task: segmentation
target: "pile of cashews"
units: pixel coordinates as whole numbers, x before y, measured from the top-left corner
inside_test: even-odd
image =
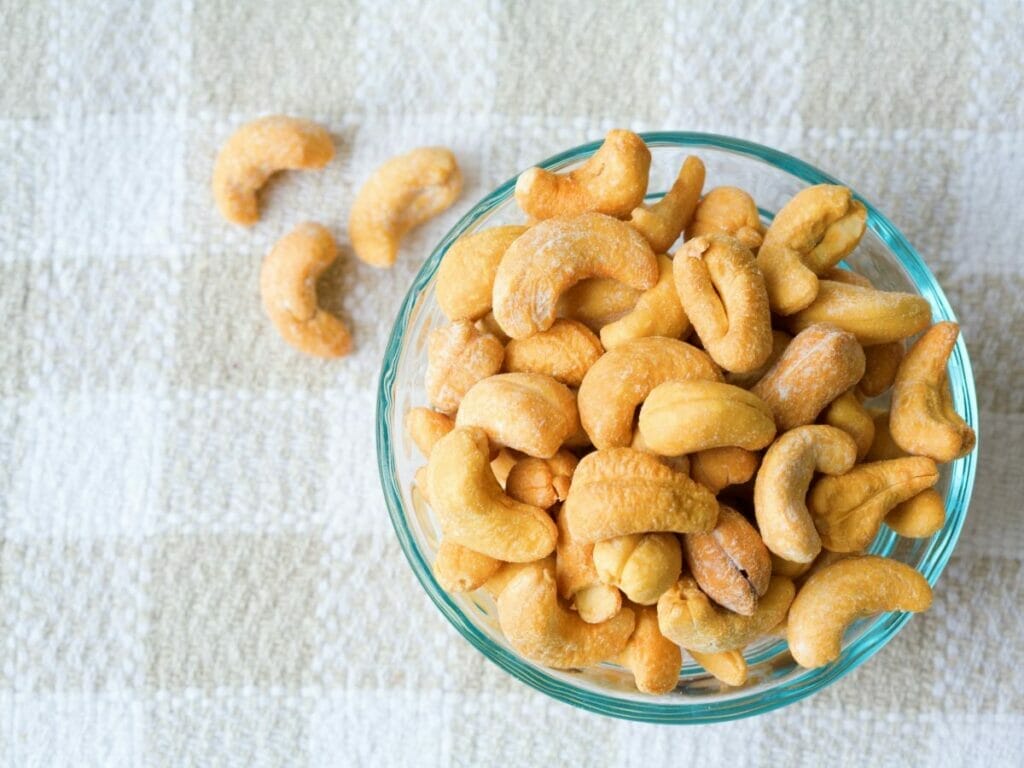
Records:
[[[407,232],[450,207],[462,191],[462,176],[453,153],[442,147],[423,147],[388,160],[369,177],[357,194],[349,216],[348,234],[353,250],[361,260],[373,266],[385,268],[394,265],[401,239]],[[351,334],[343,321],[318,305],[316,282],[337,259],[338,247],[328,228],[316,222],[303,222],[277,242],[264,260],[260,275],[260,294],[265,311],[283,339],[301,352],[320,357],[342,357],[352,350]],[[280,171],[321,169],[333,159],[336,149],[327,129],[311,121],[275,114],[255,120],[237,129],[223,145],[216,160],[212,180],[213,197],[220,212],[230,222],[249,227],[259,220],[258,193],[270,176]]]
[[[425,391],[431,406],[410,409],[405,430],[428,462],[415,474],[414,489],[435,513],[442,536],[433,568],[439,584],[452,593],[483,590],[493,598],[507,643],[529,661],[556,668],[580,668],[608,661],[629,668],[640,691],[663,695],[678,686],[683,650],[726,686],[743,686],[748,674],[743,649],[764,636],[784,637],[797,664],[813,669],[838,659],[845,629],[855,619],[885,611],[923,611],[931,605],[931,587],[919,572],[896,560],[864,554],[884,524],[905,537],[929,537],[945,524],[937,465],[972,451],[975,433],[953,409],[945,367],[959,331],[954,323],[931,324],[930,305],[917,295],[876,290],[866,278],[836,265],[858,246],[868,213],[844,186],[817,185],[798,192],[765,228],[751,195],[733,186],[704,190],[704,164],[688,156],[665,197],[645,205],[651,155],[640,136],[615,129],[591,158],[566,175],[533,168],[520,175],[514,194],[530,225],[497,227],[465,235],[448,249],[438,270],[435,295],[449,323],[431,332]],[[890,409],[864,405],[892,391]]]

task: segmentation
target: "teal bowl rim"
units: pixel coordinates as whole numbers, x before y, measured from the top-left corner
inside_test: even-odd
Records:
[[[430,565],[419,550],[407,526],[395,466],[389,422],[394,407],[393,388],[406,327],[415,304],[434,275],[446,250],[475,220],[493,210],[512,195],[517,177],[512,177],[478,202],[445,236],[416,275],[398,313],[385,353],[379,384],[376,420],[377,457],[383,492],[393,527],[414,573],[434,604],[459,632],[490,661],[526,684],[556,699],[598,714],[652,723],[691,724],[722,722],[761,714],[797,702],[849,674],[886,645],[912,616],[901,612],[883,614],[830,665],[806,671],[776,687],[725,700],[694,703],[655,699],[624,699],[587,690],[553,676],[498,645],[478,630],[434,579]],[[809,164],[780,151],[748,141],[714,134],[690,132],[650,132],[640,134],[649,147],[713,148],[765,162],[811,184],[844,183]],[[973,488],[978,449],[952,463],[946,502],[948,518],[943,529],[932,538],[918,568],[934,587],[949,560],[962,530]],[[917,290],[931,303],[936,321],[957,319],[934,276],[901,232],[867,200],[853,192],[868,210],[868,226],[879,236],[908,273]],[[977,433],[978,413],[973,374],[965,343],[959,337],[950,359],[950,381],[955,407]],[[593,154],[602,143],[601,139],[561,152],[538,164],[552,171]],[[889,532],[889,548],[896,537]]]

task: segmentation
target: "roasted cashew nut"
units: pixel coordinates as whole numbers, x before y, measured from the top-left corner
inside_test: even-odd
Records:
[[[449,320],[477,320],[487,315],[491,309],[493,285],[499,263],[510,245],[528,229],[524,226],[511,225],[494,227],[460,237],[446,252],[438,268],[435,286],[436,298],[441,309]]]
[[[548,509],[566,498],[578,460],[575,455],[566,450],[559,450],[551,459],[541,459],[527,456],[515,462],[511,467],[505,479],[505,491],[513,498],[519,501],[543,508]]]
[[[738,687],[746,683],[748,676],[748,666],[741,649],[711,653],[705,653],[688,648],[688,652],[701,667],[715,678],[729,686]]]
[[[891,559],[868,555],[846,558],[828,565],[810,576],[798,593],[789,611],[787,637],[793,658],[801,667],[814,668],[826,665],[840,656],[843,633],[853,621],[885,611],[925,611],[932,605],[932,590],[924,577],[908,565]]]
[[[579,321],[596,333],[600,332],[604,326],[619,320],[633,309],[642,293],[638,290],[616,280],[608,278],[588,278],[574,285],[562,294],[558,303],[558,316]]]
[[[900,536],[911,538],[927,538],[939,531],[945,525],[945,506],[941,495],[933,489],[926,489],[908,500],[896,505],[885,517],[885,523]]]
[[[429,458],[432,449],[438,440],[454,429],[454,421],[448,416],[428,408],[418,407],[410,409],[406,416],[405,427],[407,433],[420,452],[425,458]]]
[[[851,436],[857,445],[858,461],[863,460],[869,451],[874,440],[875,432],[874,420],[853,390],[848,390],[830,403],[821,414],[821,422],[841,429]],[[873,348],[864,351],[867,358],[867,351]]]
[[[599,577],[593,561],[594,544],[581,542],[575,539],[568,527],[564,513],[560,511],[557,522],[559,535],[556,550],[556,563],[555,572],[559,595],[570,603],[584,621],[590,624],[601,623],[615,616],[622,609],[622,595],[616,587],[603,582]]]
[[[440,586],[447,592],[468,592],[482,587],[502,566],[503,562],[445,539],[440,543],[433,567],[434,574]]]
[[[655,336],[679,338],[687,333],[690,323],[682,306],[674,281],[672,260],[663,254],[658,256],[659,278],[655,286],[639,295],[631,309],[621,317],[603,326],[600,330],[601,341],[606,349],[612,349],[636,338]]]
[[[893,384],[900,364],[905,354],[905,349],[902,340],[888,343],[869,346],[864,349],[865,355],[865,372],[857,386],[857,392],[861,397],[868,398],[878,397],[887,391]]]
[[[451,414],[457,411],[463,398],[474,385],[500,371],[504,357],[504,349],[500,341],[488,334],[481,334],[470,321],[459,321],[432,331],[428,340],[428,363],[425,378],[425,384],[429,400],[440,411]]]
[[[600,580],[621,590],[631,601],[640,605],[654,605],[664,591],[676,582],[680,574],[682,563],[682,552],[678,537],[672,533],[647,533],[625,535],[596,542],[593,546],[593,563]]]
[[[694,453],[690,459],[690,474],[692,479],[708,488],[712,493],[717,494],[726,487],[745,483],[753,477],[760,464],[760,454],[742,448],[730,446],[703,450]]]
[[[245,226],[252,226],[259,218],[257,194],[269,177],[280,170],[320,169],[333,159],[335,152],[333,141],[326,129],[309,121],[278,115],[263,117],[241,126],[227,141],[219,152],[213,172],[212,189],[216,204],[222,215],[231,222]]]
[[[586,372],[604,352],[601,342],[585,325],[574,320],[558,319],[550,328],[522,339],[511,339],[505,347],[505,370],[512,372],[528,372],[545,374],[568,386],[579,387]]]
[[[674,244],[693,215],[704,184],[705,170],[703,162],[695,156],[689,156],[685,160],[672,187],[662,199],[650,205],[641,205],[633,210],[629,223],[643,235],[656,253],[665,253]]]
[[[449,149],[438,147],[424,147],[390,159],[374,171],[356,195],[349,215],[349,236],[354,251],[359,258],[372,266],[385,268],[394,265],[401,238],[410,230],[441,213],[453,204],[462,191],[462,177],[456,159]]]
[[[290,344],[301,351],[319,357],[338,357],[346,355],[351,349],[351,338],[348,328],[339,318],[319,307],[316,292],[316,281],[337,258],[336,243],[327,229],[316,223],[308,222],[299,225],[275,244],[262,263],[260,274],[260,292],[264,309],[281,336]]]
[[[752,251],[756,251],[762,243],[764,230],[756,203],[750,195],[739,188],[726,186],[713,188],[701,199],[686,230],[686,240],[713,234],[729,235],[737,239]]]
[[[625,648],[616,661],[633,673],[636,686],[642,693],[663,694],[674,689],[678,682],[682,664],[682,657],[680,647],[663,636],[659,627],[656,607],[633,607],[636,618],[636,626]]]

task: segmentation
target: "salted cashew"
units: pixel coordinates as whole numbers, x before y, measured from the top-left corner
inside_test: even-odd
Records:
[[[539,566],[554,573],[555,563],[555,556],[553,552],[552,554],[543,559],[526,563],[513,563],[509,562],[503,563],[495,573],[485,581],[481,588],[494,599],[496,600],[507,585],[518,575],[525,570]]]
[[[654,287],[640,294],[632,309],[620,318],[603,326],[600,330],[601,341],[606,349],[611,349],[633,339],[654,336],[681,338],[689,329],[690,323],[680,301],[674,280],[672,260],[663,254],[658,256],[659,279]]]
[[[633,437],[634,411],[656,386],[666,381],[695,379],[721,381],[719,369],[706,353],[682,341],[660,337],[646,337],[627,342],[605,353],[588,371],[579,389],[578,400],[581,424],[597,448],[630,445]]]
[[[656,607],[633,607],[636,618],[636,626],[625,648],[615,660],[632,672],[637,689],[641,692],[655,694],[664,694],[674,689],[678,682],[682,664],[682,655],[679,646],[664,637],[659,628]]]
[[[468,592],[479,588],[501,568],[503,562],[448,540],[443,539],[438,549],[433,568],[434,574],[440,586],[447,592]]]
[[[893,342],[865,347],[865,372],[857,386],[857,394],[864,398],[872,398],[884,394],[893,384],[900,364],[905,354],[905,349],[902,341]]]
[[[773,346],[770,311],[764,280],[750,250],[736,239],[726,235],[712,234],[688,240],[677,252],[674,259],[674,277],[679,296],[704,347],[714,361],[726,370],[742,373],[757,369],[769,356]]]
[[[632,610],[625,608],[608,621],[590,625],[559,603],[553,568],[544,564],[535,563],[521,569],[504,587],[497,599],[499,624],[510,645],[524,657],[534,662],[559,669],[586,667],[614,657],[623,652],[635,626],[635,618]]]
[[[359,258],[372,266],[386,268],[394,264],[401,238],[410,230],[439,214],[451,206],[462,192],[462,177],[456,159],[450,150],[440,147],[423,147],[389,159],[374,171],[357,193],[349,215],[349,236],[354,251]]]
[[[627,448],[611,448],[594,451],[581,459],[562,510],[574,537],[582,542],[591,542],[635,533],[704,531],[713,528],[718,514],[718,504],[711,493],[685,475],[667,467],[650,454]]]
[[[494,279],[500,262],[511,243],[526,231],[527,227],[518,225],[494,227],[461,237],[452,244],[442,259],[437,271],[435,286],[435,293],[439,306],[449,320],[477,320],[490,313]]]
[[[760,454],[739,447],[729,446],[702,450],[694,453],[690,459],[690,474],[692,479],[708,488],[712,493],[717,494],[726,487],[747,482],[754,476],[760,463]]]
[[[511,562],[523,562],[542,558],[554,550],[557,538],[557,527],[543,509],[512,500],[501,488],[490,466],[490,451],[486,433],[481,429],[473,427],[457,428],[437,442],[429,458],[427,479],[431,504],[436,513],[445,539],[496,559]]]
[[[514,499],[543,508],[548,509],[566,498],[578,460],[575,455],[566,450],[559,450],[551,459],[541,459],[527,456],[514,463],[506,476],[505,491]]]
[[[545,374],[569,386],[578,387],[586,372],[603,353],[604,349],[599,339],[582,323],[566,319],[557,319],[550,328],[521,339],[512,339],[507,345],[505,351],[505,370],[512,372],[528,372]]]
[[[320,357],[338,357],[346,355],[351,349],[351,336],[347,327],[339,318],[320,307],[317,300],[316,281],[336,259],[337,251],[335,242],[327,229],[316,223],[308,222],[299,225],[276,243],[263,261],[260,273],[260,294],[265,311],[280,334],[289,344],[303,352]]]
[[[748,193],[736,187],[724,186],[711,189],[700,201],[686,230],[686,240],[710,234],[722,234],[734,237],[754,252],[760,247],[765,229],[762,223],[756,203]]]
[[[772,311],[781,315],[791,315],[812,303],[818,292],[818,275],[839,262],[855,248],[865,231],[867,212],[862,203],[853,200],[849,188],[833,185],[816,185],[801,190],[778,212],[765,234],[757,259],[765,279]]]
[[[567,387],[548,376],[532,373],[506,373],[492,376],[475,384],[464,397],[456,417],[456,426],[481,426],[493,442],[535,457],[547,459],[553,456],[567,439],[579,429],[579,422],[575,397]]]
[[[592,211],[620,218],[628,217],[633,210],[642,203],[646,193],[651,157],[649,149],[638,135],[630,131],[617,129],[609,132],[600,148],[582,165],[566,174],[559,174],[536,167],[528,169],[518,177],[514,196],[524,213],[538,221],[558,216],[571,216]]]
[[[692,380],[688,381],[667,381],[652,389],[642,405],[639,415],[639,430],[645,443],[651,450],[664,455],[680,455],[727,446],[736,446],[750,450],[758,450],[768,445],[777,433],[772,412],[765,402],[747,390],[720,382]]]
[[[640,605],[654,605],[662,593],[678,580],[682,564],[682,552],[678,537],[673,533],[645,533],[620,536],[596,542],[593,546],[593,563],[600,581],[618,588],[633,602]]]
[[[584,621],[594,624],[609,620],[622,609],[622,595],[616,587],[601,581],[593,563],[594,544],[581,542],[574,538],[567,525],[564,513],[560,511],[557,521],[558,531],[555,572],[559,595],[570,603]]]
[[[744,373],[730,372],[725,372],[725,382],[744,388],[749,389],[759,381],[774,365],[782,355],[788,345],[792,340],[793,336],[783,330],[772,329],[772,349],[768,357],[762,365],[752,371]]]
[[[656,253],[665,253],[674,244],[692,217],[700,197],[705,177],[705,170],[703,162],[695,156],[688,156],[681,167],[673,186],[662,199],[650,205],[640,205],[632,211],[629,223],[643,235]]]
[[[688,649],[688,652],[701,667],[714,677],[729,686],[738,687],[746,683],[748,676],[748,667],[742,649],[723,651],[715,653],[705,653]]]
[[[504,357],[504,348],[494,336],[480,333],[470,321],[459,321],[432,331],[428,341],[428,363],[426,373],[426,388],[429,401],[440,411],[450,414],[458,410],[463,398],[475,384],[497,373],[501,368]]]
[[[932,605],[932,590],[925,578],[917,571],[904,563],[881,557],[867,555],[846,558],[823,568],[808,579],[795,598],[789,613],[787,635],[791,653],[798,664],[806,668],[814,668],[826,665],[840,656],[843,633],[853,621],[885,611],[925,611]]]
[[[821,541],[805,502],[809,486],[815,472],[836,475],[848,472],[856,461],[856,445],[851,437],[838,428],[822,425],[800,426],[780,435],[766,452],[755,480],[754,499],[755,515],[764,545],[773,553],[795,563],[811,562],[821,550]]]
[[[623,317],[634,308],[642,292],[614,279],[608,278],[589,278],[577,283],[563,293],[558,302],[558,315],[581,322],[593,331],[599,333],[603,327]]]
[[[535,225],[511,244],[499,264],[493,287],[493,310],[496,320],[510,337],[517,339],[548,329],[555,321],[559,296],[570,287],[581,280],[594,277],[613,278],[642,291],[655,286],[658,276],[657,258],[647,243],[632,227],[614,218],[598,213],[585,213],[575,216],[554,218]]]
[[[938,470],[933,460],[925,457],[909,457],[859,465],[844,474],[819,479],[811,489],[806,503],[824,547],[835,552],[858,552],[867,548],[876,536],[886,515],[898,504],[908,500],[938,481]]]
[[[821,414],[821,422],[842,429],[853,438],[857,446],[857,453],[858,461],[863,460],[869,451],[874,440],[875,432],[874,420],[852,389],[846,391],[829,404]]]
[[[212,189],[216,204],[222,215],[230,222],[251,227],[259,218],[257,194],[269,177],[278,171],[322,168],[333,159],[335,152],[333,141],[325,128],[310,121],[285,116],[275,115],[257,119],[242,126],[228,139],[219,152],[213,172]]]
[[[747,616],[753,615],[759,599],[767,590],[772,571],[769,553],[756,529],[736,510],[724,504],[720,506],[718,521],[714,529],[705,533],[688,533],[683,538],[683,549],[690,572],[706,595],[720,605],[736,613]]]
[[[814,324],[829,323],[854,334],[859,342],[865,346],[895,342],[913,335],[927,328],[931,321],[931,306],[923,297],[908,293],[884,291],[827,280],[819,280],[816,298],[804,308],[791,314],[786,320],[786,327],[795,334]]]
[[[427,408],[417,407],[409,410],[405,419],[405,430],[423,456],[428,458],[433,447],[439,439],[454,429],[454,422],[449,416]]]
[[[780,430],[811,423],[828,404],[859,381],[864,371],[864,352],[852,334],[827,324],[820,324],[805,329],[792,340],[776,363],[750,391],[766,402],[771,409]]]
[[[965,455],[973,449],[976,439],[974,431],[956,412],[952,402],[946,370],[947,363],[959,333],[959,326],[951,322],[941,322],[931,328],[914,343],[899,367],[893,389],[890,422],[892,437],[899,446],[910,453],[928,456],[940,462],[950,461]]]
[[[885,516],[885,523],[899,535],[909,538],[927,538],[939,531],[945,525],[945,506],[941,495],[933,489],[926,489],[909,499],[897,505]]]
[[[874,424],[874,437],[871,448],[865,457],[866,461],[879,461],[904,457],[909,454],[898,446],[891,435],[890,426],[890,411],[873,409],[868,411],[872,416]]]
[[[795,593],[793,582],[785,577],[772,576],[767,589],[758,601],[755,611],[751,616],[740,615],[714,604],[691,576],[683,576],[676,584],[662,595],[658,602],[659,626],[664,636],[691,652],[715,653],[743,648],[776,626],[786,615]]]

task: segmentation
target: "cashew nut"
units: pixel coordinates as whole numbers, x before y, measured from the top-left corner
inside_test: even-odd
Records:
[[[665,253],[674,244],[693,215],[704,184],[705,170],[703,162],[695,156],[688,156],[681,167],[673,186],[662,199],[648,206],[642,205],[634,209],[629,222],[647,239],[655,253]]]
[[[814,485],[808,497],[807,505],[824,547],[835,552],[858,552],[866,549],[876,536],[886,515],[898,504],[911,498],[937,482],[939,475],[934,461],[924,457],[909,457],[859,465],[842,475],[821,478]]]
[[[746,683],[748,676],[748,667],[742,649],[708,653],[688,649],[688,653],[693,657],[696,662],[715,678],[729,686],[738,687]]]
[[[557,519],[558,531],[555,573],[559,593],[562,598],[569,601],[583,620],[591,624],[601,623],[611,618],[622,609],[622,596],[618,589],[601,581],[593,563],[593,543],[584,543],[575,539],[568,528],[564,512],[560,512]]]
[[[650,151],[639,136],[629,130],[613,130],[608,133],[602,146],[581,166],[566,174],[558,174],[536,167],[528,169],[520,175],[515,188],[515,198],[524,212],[530,217],[541,220],[559,216],[570,216],[592,211],[620,218],[628,217],[633,210],[641,204],[646,193],[651,158]]]
[[[619,319],[605,325],[600,329],[601,341],[606,349],[611,349],[633,339],[652,336],[680,338],[689,330],[689,321],[682,307],[674,281],[672,261],[664,254],[658,256],[659,278],[656,285],[640,295],[632,309]]]
[[[439,306],[449,320],[477,320],[488,314],[491,309],[493,285],[498,266],[508,247],[528,229],[520,224],[490,228],[458,239],[446,252],[438,268],[435,287],[435,293]]]
[[[898,446],[893,439],[890,430],[890,411],[874,410],[868,412],[872,414],[875,433],[871,448],[865,458],[869,461],[878,461],[905,457],[909,454]]]
[[[613,278],[642,291],[655,286],[658,276],[658,267],[655,255],[643,237],[627,224],[599,213],[586,213],[573,217],[562,217],[541,222],[516,239],[509,247],[498,267],[493,289],[493,310],[496,320],[511,338],[522,338],[549,328],[555,321],[559,296],[567,289],[581,280],[592,277]]]
[[[865,355],[865,372],[857,386],[857,393],[864,398],[871,398],[879,396],[888,390],[894,383],[897,371],[905,353],[904,346],[902,340],[889,343],[869,346],[864,349]]]
[[[768,357],[762,365],[748,373],[725,372],[725,379],[727,383],[747,389],[752,388],[774,365],[782,355],[793,337],[784,331],[772,329],[772,349]]]
[[[874,440],[875,432],[874,420],[852,389],[848,390],[830,403],[822,413],[821,419],[824,423],[841,429],[851,436],[856,443],[858,460],[863,460],[869,451]]]
[[[494,318],[493,312],[488,312],[474,324],[477,329],[483,333],[492,335],[505,345],[510,339]]]
[[[742,373],[756,369],[763,364],[770,354],[773,346],[770,311],[764,280],[749,249],[736,239],[726,235],[713,234],[695,238],[685,243],[676,254],[674,261],[674,276],[678,294],[704,347],[715,362],[727,370]]]
[[[652,455],[628,448],[610,448],[593,452],[581,459],[562,510],[574,537],[582,542],[592,542],[633,533],[702,531],[713,529],[718,513],[718,504],[711,493],[688,477],[669,468]]]
[[[637,689],[644,693],[663,694],[673,690],[677,684],[682,664],[681,648],[662,635],[658,623],[657,610],[653,607],[637,607],[633,609],[636,617],[636,626],[625,647],[615,661],[632,671]]]
[[[557,538],[557,528],[544,510],[513,500],[503,492],[491,468],[487,435],[482,429],[471,427],[457,428],[437,442],[429,457],[427,483],[430,490],[430,498],[445,539],[499,560],[517,562],[536,560],[545,556],[554,550]]]
[[[449,416],[427,408],[418,407],[410,409],[406,416],[405,427],[407,433],[423,456],[428,458],[433,447],[439,439],[449,433],[454,427],[454,423]]]
[[[814,425],[798,427],[782,434],[766,452],[755,480],[754,499],[755,515],[764,544],[772,552],[789,561],[803,563],[812,561],[821,550],[821,540],[805,503],[809,486],[815,471],[835,475],[850,471],[856,460],[856,445],[851,437],[841,430],[830,426]]]
[[[562,294],[558,303],[558,315],[581,322],[593,331],[599,333],[605,325],[612,323],[624,316],[635,306],[642,292],[611,278],[588,278],[574,285]]]
[[[507,475],[505,485],[506,493],[516,500],[549,510],[556,503],[565,499],[578,461],[575,455],[565,450],[560,450],[551,458],[546,460],[532,457],[524,457],[513,465]]]
[[[642,605],[654,605],[664,591],[670,587],[679,578],[682,562],[681,546],[678,537],[672,533],[647,533],[620,536],[600,541],[593,545],[593,563],[600,581],[618,588],[633,602]]]
[[[634,412],[654,388],[665,381],[698,379],[721,381],[719,369],[706,353],[682,341],[660,337],[646,337],[627,342],[607,352],[588,371],[579,389],[578,398],[581,424],[597,448],[630,445],[633,437]]]
[[[698,451],[692,455],[690,462],[690,472],[692,479],[708,488],[712,493],[717,494],[726,487],[745,483],[753,477],[760,463],[760,454],[739,447],[729,446]]]
[[[639,416],[639,430],[646,445],[655,452],[666,455],[679,455],[726,446],[736,446],[750,450],[757,450],[769,445],[777,432],[771,410],[765,402],[749,391],[720,382],[695,380],[691,381],[667,381],[654,388],[643,403]]]
[[[762,242],[764,229],[756,203],[748,193],[736,187],[723,186],[711,189],[700,201],[686,230],[686,240],[713,234],[722,234],[734,237],[753,251],[757,250]]]
[[[503,562],[455,543],[444,538],[439,546],[434,565],[434,574],[440,586],[448,592],[468,592],[479,588],[501,568]]]
[[[890,422],[892,437],[899,446],[910,453],[929,456],[937,461],[943,462],[964,456],[972,450],[976,440],[974,430],[955,412],[949,388],[946,366],[959,332],[959,325],[949,322],[943,322],[935,325],[917,340],[909,351],[899,367],[893,389]]]
[[[313,122],[285,116],[276,115],[263,117],[241,126],[224,144],[217,157],[213,173],[212,190],[218,209],[228,221],[245,226],[250,226],[259,220],[257,193],[271,175],[281,170],[314,169],[322,168],[334,157],[335,151],[333,142],[327,130]]]
[[[327,229],[316,223],[308,222],[299,225],[276,243],[263,261],[260,274],[260,291],[264,309],[281,336],[290,344],[301,351],[319,357],[338,357],[348,354],[351,348],[351,338],[348,328],[339,318],[318,306],[316,288],[316,281],[336,259],[337,253],[335,242]]]
[[[520,570],[505,586],[497,598],[499,624],[510,645],[524,657],[534,662],[559,669],[586,667],[614,657],[623,651],[634,629],[635,619],[633,612],[626,607],[608,621],[598,624],[589,624],[559,603],[553,568],[542,563],[533,563]]]
[[[385,268],[394,265],[401,238],[410,230],[439,214],[451,206],[462,191],[462,176],[455,158],[449,149],[438,147],[425,147],[391,158],[373,172],[356,195],[349,215],[349,236],[353,249],[358,257],[372,266]]]
[[[847,557],[823,568],[808,579],[793,602],[789,614],[787,634],[791,653],[799,665],[808,668],[824,666],[838,658],[841,652],[842,635],[853,621],[884,611],[925,611],[932,605],[932,591],[926,579],[918,572],[904,563],[876,556]]]
[[[657,457],[662,463],[678,472],[689,475],[690,473],[690,461],[689,457],[685,455],[675,456],[667,456],[656,453],[647,446],[640,431],[636,430],[634,433],[633,438],[629,447],[639,451],[649,453]]]
[[[885,523],[899,535],[909,538],[927,538],[939,531],[945,525],[945,507],[941,495],[933,489],[926,489],[909,499],[897,505],[885,516]]]
[[[495,601],[508,584],[524,570],[539,566],[554,573],[555,563],[555,556],[552,554],[543,559],[527,563],[503,563],[495,573],[482,585],[482,589],[488,593]]]
[[[428,363],[426,373],[426,388],[429,400],[439,410],[446,413],[454,413],[469,390],[477,383],[497,373],[501,368],[504,356],[504,349],[499,341],[492,336],[480,333],[470,321],[460,321],[432,331],[428,343]]]
[[[582,323],[566,319],[557,319],[550,328],[522,339],[512,339],[505,348],[505,370],[513,372],[528,372],[545,374],[569,386],[579,387],[586,372],[603,353],[604,349],[599,339]]]

